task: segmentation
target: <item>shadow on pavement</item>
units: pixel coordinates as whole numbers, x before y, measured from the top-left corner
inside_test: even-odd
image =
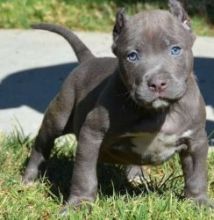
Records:
[[[4,78],[0,84],[0,109],[15,108],[20,106],[25,105],[34,109],[40,112],[44,112],[47,107],[49,103],[59,90],[63,82],[67,76],[77,65],[77,63],[67,63],[65,64],[45,67],[25,70],[18,72],[10,74],[8,77]]]
[[[11,73],[8,77],[4,78],[0,84],[0,109],[15,108],[24,105],[28,106],[40,112],[44,112],[46,108],[51,100],[55,95],[59,89],[62,83],[66,77],[77,65],[77,63],[68,63],[64,64],[46,67],[25,70],[15,73]],[[204,98],[207,105],[214,106],[214,96],[213,98],[214,90],[214,58],[206,58],[197,57],[195,60],[195,72],[197,76],[199,85]],[[207,121],[207,127],[208,135],[214,128],[214,121]]]
[[[197,77],[199,86],[205,101],[206,105],[214,107],[214,58],[206,58],[196,57],[195,60],[194,67],[195,73]],[[214,121],[209,121],[208,119],[206,126],[208,135],[209,134],[214,130]]]

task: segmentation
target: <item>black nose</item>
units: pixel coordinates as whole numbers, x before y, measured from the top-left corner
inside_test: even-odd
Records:
[[[163,92],[167,87],[167,80],[159,79],[154,79],[156,78],[149,80],[148,82],[148,86],[151,91],[161,93],[159,92]]]

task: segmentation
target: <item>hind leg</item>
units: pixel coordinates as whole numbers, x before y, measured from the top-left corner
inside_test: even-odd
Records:
[[[72,108],[72,97],[66,98],[66,101],[64,96],[59,94],[50,104],[46,113],[45,114],[41,127],[35,141],[30,157],[30,159],[27,166],[23,176],[23,182],[26,184],[33,182],[37,178],[40,166],[49,158],[52,149],[54,145],[54,140],[58,137],[62,135],[69,118],[71,114]]]

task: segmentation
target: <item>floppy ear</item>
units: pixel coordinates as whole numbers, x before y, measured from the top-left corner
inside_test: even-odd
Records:
[[[185,29],[190,30],[191,30],[191,23],[189,18],[188,15],[184,9],[182,5],[179,1],[175,0],[169,0],[168,4],[170,9],[170,11],[174,16],[178,18],[178,19],[183,25]]]
[[[113,38],[114,42],[117,41],[118,38],[121,32],[126,25],[127,20],[127,16],[125,14],[125,10],[126,9],[122,8],[118,10],[116,14],[116,19],[115,24],[113,30]]]

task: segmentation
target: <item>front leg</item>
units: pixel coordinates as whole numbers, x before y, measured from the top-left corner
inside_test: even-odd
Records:
[[[76,207],[80,205],[84,201],[89,201],[91,202],[95,200],[97,189],[97,164],[99,153],[100,146],[102,141],[102,139],[99,132],[91,130],[87,127],[84,127],[81,131],[79,139],[78,144],[74,166],[71,185],[70,195],[67,204]]]
[[[98,107],[88,114],[84,123],[80,131],[78,140],[78,144],[74,166],[71,184],[70,195],[65,210],[71,206],[76,207],[80,206],[82,202],[87,201],[91,202],[95,200],[96,196],[98,182],[97,179],[97,164],[99,156],[100,148],[107,129],[108,129],[108,125],[107,114],[102,108],[103,107]]]
[[[185,197],[191,199],[200,205],[206,205],[210,207],[214,207],[212,202],[208,199],[207,192],[208,188],[207,179],[208,172],[207,163],[208,145],[207,138],[205,132],[203,132],[203,135],[198,135],[197,138],[193,139],[189,142],[189,148],[187,151],[183,151],[180,153],[180,157],[184,176],[185,183],[184,192]]]

